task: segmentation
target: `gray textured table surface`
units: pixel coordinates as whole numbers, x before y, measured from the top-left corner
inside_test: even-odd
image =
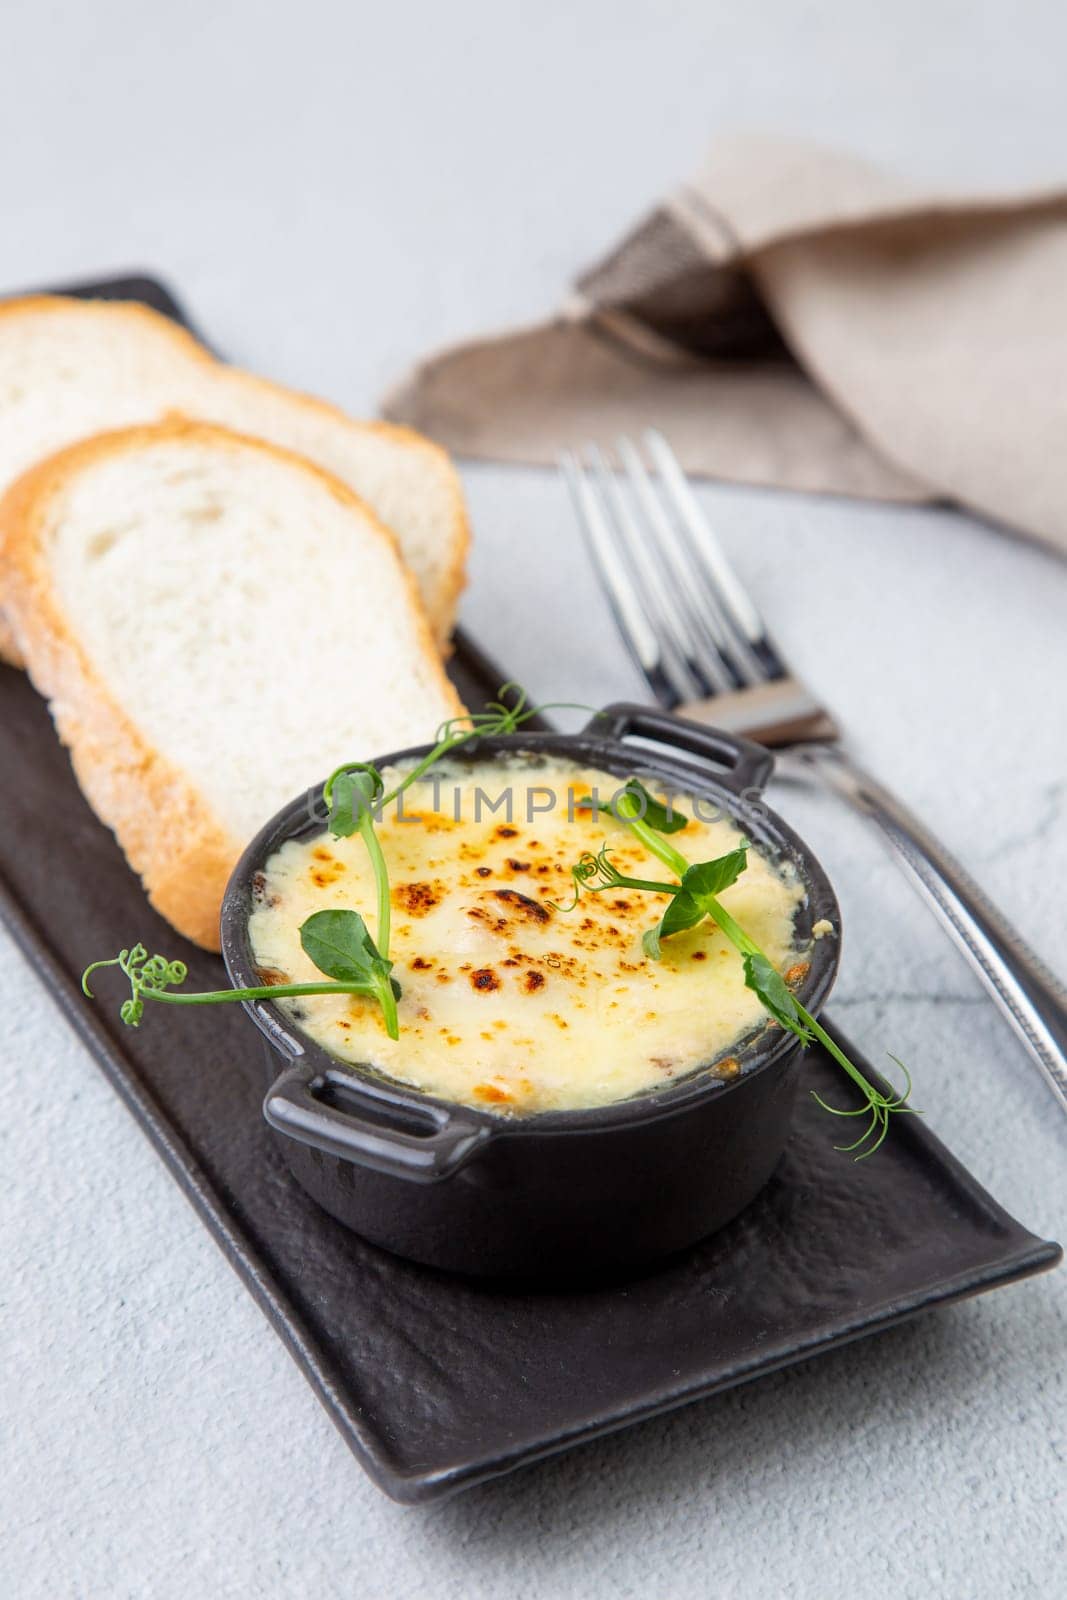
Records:
[[[1065,1273],[987,1297],[588,1448],[429,1512],[395,1508],[364,1479],[259,1313],[8,941],[0,937],[0,1079],[4,1102],[1,1592],[25,1600],[66,1596],[591,1596],[1053,1596],[1063,1558]],[[104,0],[89,8],[9,7],[0,75],[5,176],[0,285],[11,288],[140,265],[164,271],[220,345],[239,359],[361,410],[424,347],[548,308],[567,277],[696,159],[716,128],[763,125],[839,141],[923,175],[993,182],[1054,177],[1066,141],[1061,7],[966,4],[613,3],[267,7],[199,1],[163,10]],[[1067,568],[1048,554],[943,510],[904,511],[708,487],[702,497],[789,652],[841,711],[863,756],[918,807],[1062,971],[1066,866]],[[778,794],[834,872],[845,911],[848,943],[835,1013],[875,1057],[886,1047],[910,1061],[929,1120],[1005,1204],[1038,1232],[1065,1234],[1064,1121],[977,986],[871,838],[826,801]],[[550,474],[466,471],[476,537],[465,622],[538,695],[600,699],[636,690],[577,546],[562,489]]]

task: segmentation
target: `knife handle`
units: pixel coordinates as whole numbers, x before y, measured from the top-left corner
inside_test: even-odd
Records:
[[[782,766],[794,761],[815,771],[832,789],[862,815],[875,822],[914,885],[952,935],[1047,1078],[1063,1110],[1067,1112],[1067,990],[1035,954],[967,872],[898,798],[858,766],[837,746],[814,744],[778,754]]]

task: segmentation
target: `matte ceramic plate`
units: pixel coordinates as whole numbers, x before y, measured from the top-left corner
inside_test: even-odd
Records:
[[[386,1492],[405,1502],[431,1500],[624,1425],[745,1381],[944,1304],[1053,1266],[1061,1252],[1014,1223],[918,1119],[901,1119],[875,1159],[859,1167],[832,1150],[834,1127],[803,1094],[794,1137],[777,1175],[758,1200],[728,1229],[669,1264],[627,1284],[578,1292],[526,1292],[459,1280],[402,1262],[365,1243],[319,1210],[289,1176],[259,1112],[266,1082],[259,1036],[239,1008],[187,1013],[164,1027],[122,1028],[114,1008],[82,999],[77,978],[87,961],[137,941],[188,961],[192,987],[214,988],[225,982],[220,960],[184,944],[147,906],[138,881],[81,797],[45,709],[22,674],[0,667],[0,912],[287,1346],[363,1466]],[[497,688],[503,676],[461,639],[450,669],[467,703],[474,707]],[[174,316],[178,308],[158,283],[139,278],[78,291],[141,298]],[[817,1051],[806,1065],[808,1086],[832,1095],[839,1087],[838,1071]],[[866,1217],[862,1238],[847,1223],[859,1206]]]

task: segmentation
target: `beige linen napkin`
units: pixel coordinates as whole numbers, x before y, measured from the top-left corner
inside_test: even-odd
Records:
[[[919,190],[855,159],[784,139],[749,136],[721,142],[700,174],[657,207],[608,257],[583,276],[566,307],[551,321],[444,351],[421,364],[385,401],[385,415],[422,429],[461,455],[552,464],[560,447],[654,424],[667,433],[687,470],[739,482],[903,501],[945,497],[1067,549],[1067,191],[967,198]]]

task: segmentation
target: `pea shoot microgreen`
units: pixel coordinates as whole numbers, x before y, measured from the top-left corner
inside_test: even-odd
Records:
[[[130,996],[120,1005],[121,1022],[136,1028],[143,1018],[145,1000],[181,1005],[199,1005],[344,993],[377,1000],[389,1038],[399,1039],[397,1004],[402,992],[389,960],[391,899],[387,862],[375,828],[382,811],[447,755],[476,738],[509,734],[547,709],[592,709],[563,701],[550,706],[530,707],[524,692],[508,682],[481,713],[459,715],[441,724],[431,750],[386,794],[381,773],[370,763],[352,762],[337,768],[324,785],[322,796],[329,832],[338,838],[359,834],[372,866],[376,890],[377,938],[373,938],[361,914],[350,908],[327,909],[310,915],[300,927],[301,948],[328,982],[284,983],[199,992],[172,992],[188,975],[185,963],[149,953],[139,942],[117,956],[92,963],[82,975],[82,990],[91,1000],[94,996],[88,980],[98,970],[117,966],[130,983]]]
[[[113,958],[96,961],[82,975],[82,991],[90,998],[95,998],[88,979],[98,970],[117,966],[130,982],[131,996],[120,1005],[120,1019],[128,1026],[137,1027],[142,1020],[145,999],[177,1005],[202,1005],[270,998],[274,999],[341,992],[378,997],[379,986],[373,964],[378,958],[362,918],[354,911],[320,912],[307,919],[301,930],[302,943],[317,966],[335,981],[266,985],[193,993],[170,992],[172,987],[185,981],[188,970],[185,963],[156,954],[150,957],[144,945],[138,943]],[[318,960],[314,923],[322,916],[352,919],[334,933],[330,960],[335,972]],[[337,981],[342,947],[348,959],[345,974]]]
[[[574,901],[562,910],[572,910],[583,893],[622,888],[669,895],[671,899],[657,925],[643,936],[644,951],[653,960],[663,959],[662,941],[711,918],[741,955],[746,983],[773,1019],[807,1045],[816,1039],[859,1089],[864,1102],[854,1109],[831,1106],[812,1090],[813,1097],[824,1110],[840,1117],[867,1117],[866,1124],[858,1140],[835,1148],[861,1159],[873,1154],[885,1140],[892,1114],[915,1112],[907,1102],[911,1091],[910,1075],[897,1058],[907,1084],[902,1095],[886,1094],[871,1084],[812,1014],[802,1005],[771,961],[722,904],[719,895],[736,882],[747,866],[748,842],[713,860],[692,864],[665,835],[683,831],[689,819],[653,799],[636,779],[631,779],[613,801],[614,816],[676,876],[673,881],[651,880],[623,875],[613,864],[607,844],[596,856],[587,851],[572,869]],[[670,827],[660,826],[666,816]]]

